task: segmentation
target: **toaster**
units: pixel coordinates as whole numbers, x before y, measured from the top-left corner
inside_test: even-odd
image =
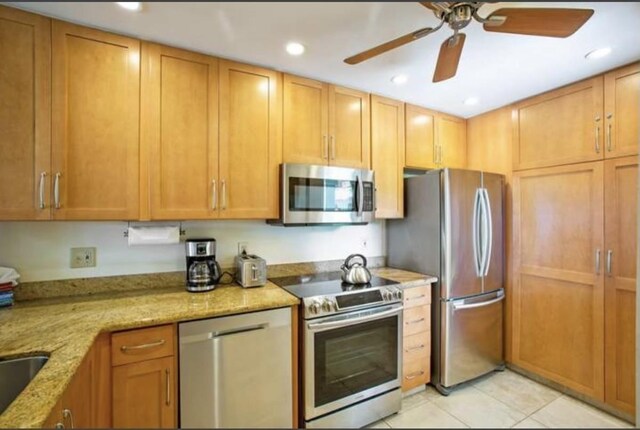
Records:
[[[266,261],[258,256],[244,253],[235,257],[236,281],[244,288],[262,286],[267,283],[267,274]]]

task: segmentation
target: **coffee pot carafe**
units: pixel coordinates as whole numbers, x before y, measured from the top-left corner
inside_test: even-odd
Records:
[[[186,290],[193,292],[201,292],[213,290],[220,279],[221,275],[221,269],[215,258],[216,246],[216,241],[212,238],[204,238],[200,239],[189,239],[185,241],[187,270],[186,277]]]

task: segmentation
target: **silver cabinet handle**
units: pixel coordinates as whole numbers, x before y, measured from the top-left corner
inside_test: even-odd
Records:
[[[213,210],[217,209],[217,192],[216,179],[212,180],[212,208]]]
[[[170,380],[170,371],[169,369],[165,369],[166,383],[166,399],[165,403],[168,407],[169,406],[171,401],[170,394],[171,389]]]
[[[330,138],[331,160],[335,160],[336,155],[335,148],[335,139],[333,135],[331,135]]]
[[[423,344],[420,345],[415,347],[405,349],[405,352],[409,352],[417,350],[424,349],[425,347],[425,345]]]
[[[612,131],[612,127],[611,120],[613,115],[609,112],[606,117],[608,121],[607,130],[607,151],[611,152],[612,150],[612,134],[611,136]]]
[[[61,175],[60,171],[55,174],[54,187],[54,205],[56,209],[60,209],[61,205],[60,198],[60,189],[59,184]]]
[[[425,319],[424,317],[416,320],[410,321],[405,322],[406,325],[408,325],[420,323],[425,321]]]
[[[608,249],[607,254],[606,269],[608,276],[611,276],[612,274],[612,257],[613,251]]]
[[[323,135],[322,139],[323,151],[323,159],[328,159],[329,157],[329,151],[327,139],[327,135]]]
[[[595,136],[595,147],[596,153],[600,153],[600,126],[599,124],[600,118],[598,115],[595,119],[596,123]]]
[[[412,373],[412,374],[405,376],[405,379],[409,380],[414,379],[417,377],[424,375],[425,372],[422,370],[420,370],[420,371]]]
[[[64,409],[63,412],[63,419],[66,420],[67,418],[69,419],[71,424],[69,428],[74,429],[74,421],[72,411],[69,409]]]
[[[224,210],[226,210],[227,203],[226,188],[226,181],[224,180],[221,181],[222,193],[222,199],[221,208]]]
[[[39,182],[39,208],[41,209],[45,209],[46,207],[44,199],[44,194],[45,178],[47,174],[46,172],[41,172]]]
[[[600,275],[600,270],[601,250],[599,249],[596,250],[595,263],[596,275]]]
[[[146,349],[164,345],[167,342],[163,339],[160,339],[160,340],[145,344],[130,346],[126,346],[124,345],[120,347],[120,349],[124,354],[128,351]]]
[[[59,422],[55,424],[55,428],[58,429],[65,429],[65,427],[63,423]]]

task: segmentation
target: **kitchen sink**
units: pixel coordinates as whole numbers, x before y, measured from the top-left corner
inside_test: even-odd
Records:
[[[26,387],[48,360],[48,356],[34,356],[11,359],[0,359],[0,381],[3,381],[0,385],[0,415]]]

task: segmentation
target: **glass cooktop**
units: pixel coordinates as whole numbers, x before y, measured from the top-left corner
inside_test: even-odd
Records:
[[[342,293],[356,291],[385,286],[398,284],[398,282],[375,276],[372,276],[370,283],[356,285],[343,282],[341,279],[342,272],[338,271],[334,272],[326,272],[309,275],[293,276],[273,278],[269,278],[270,281],[284,289],[298,298],[303,298],[316,296],[337,295]]]

